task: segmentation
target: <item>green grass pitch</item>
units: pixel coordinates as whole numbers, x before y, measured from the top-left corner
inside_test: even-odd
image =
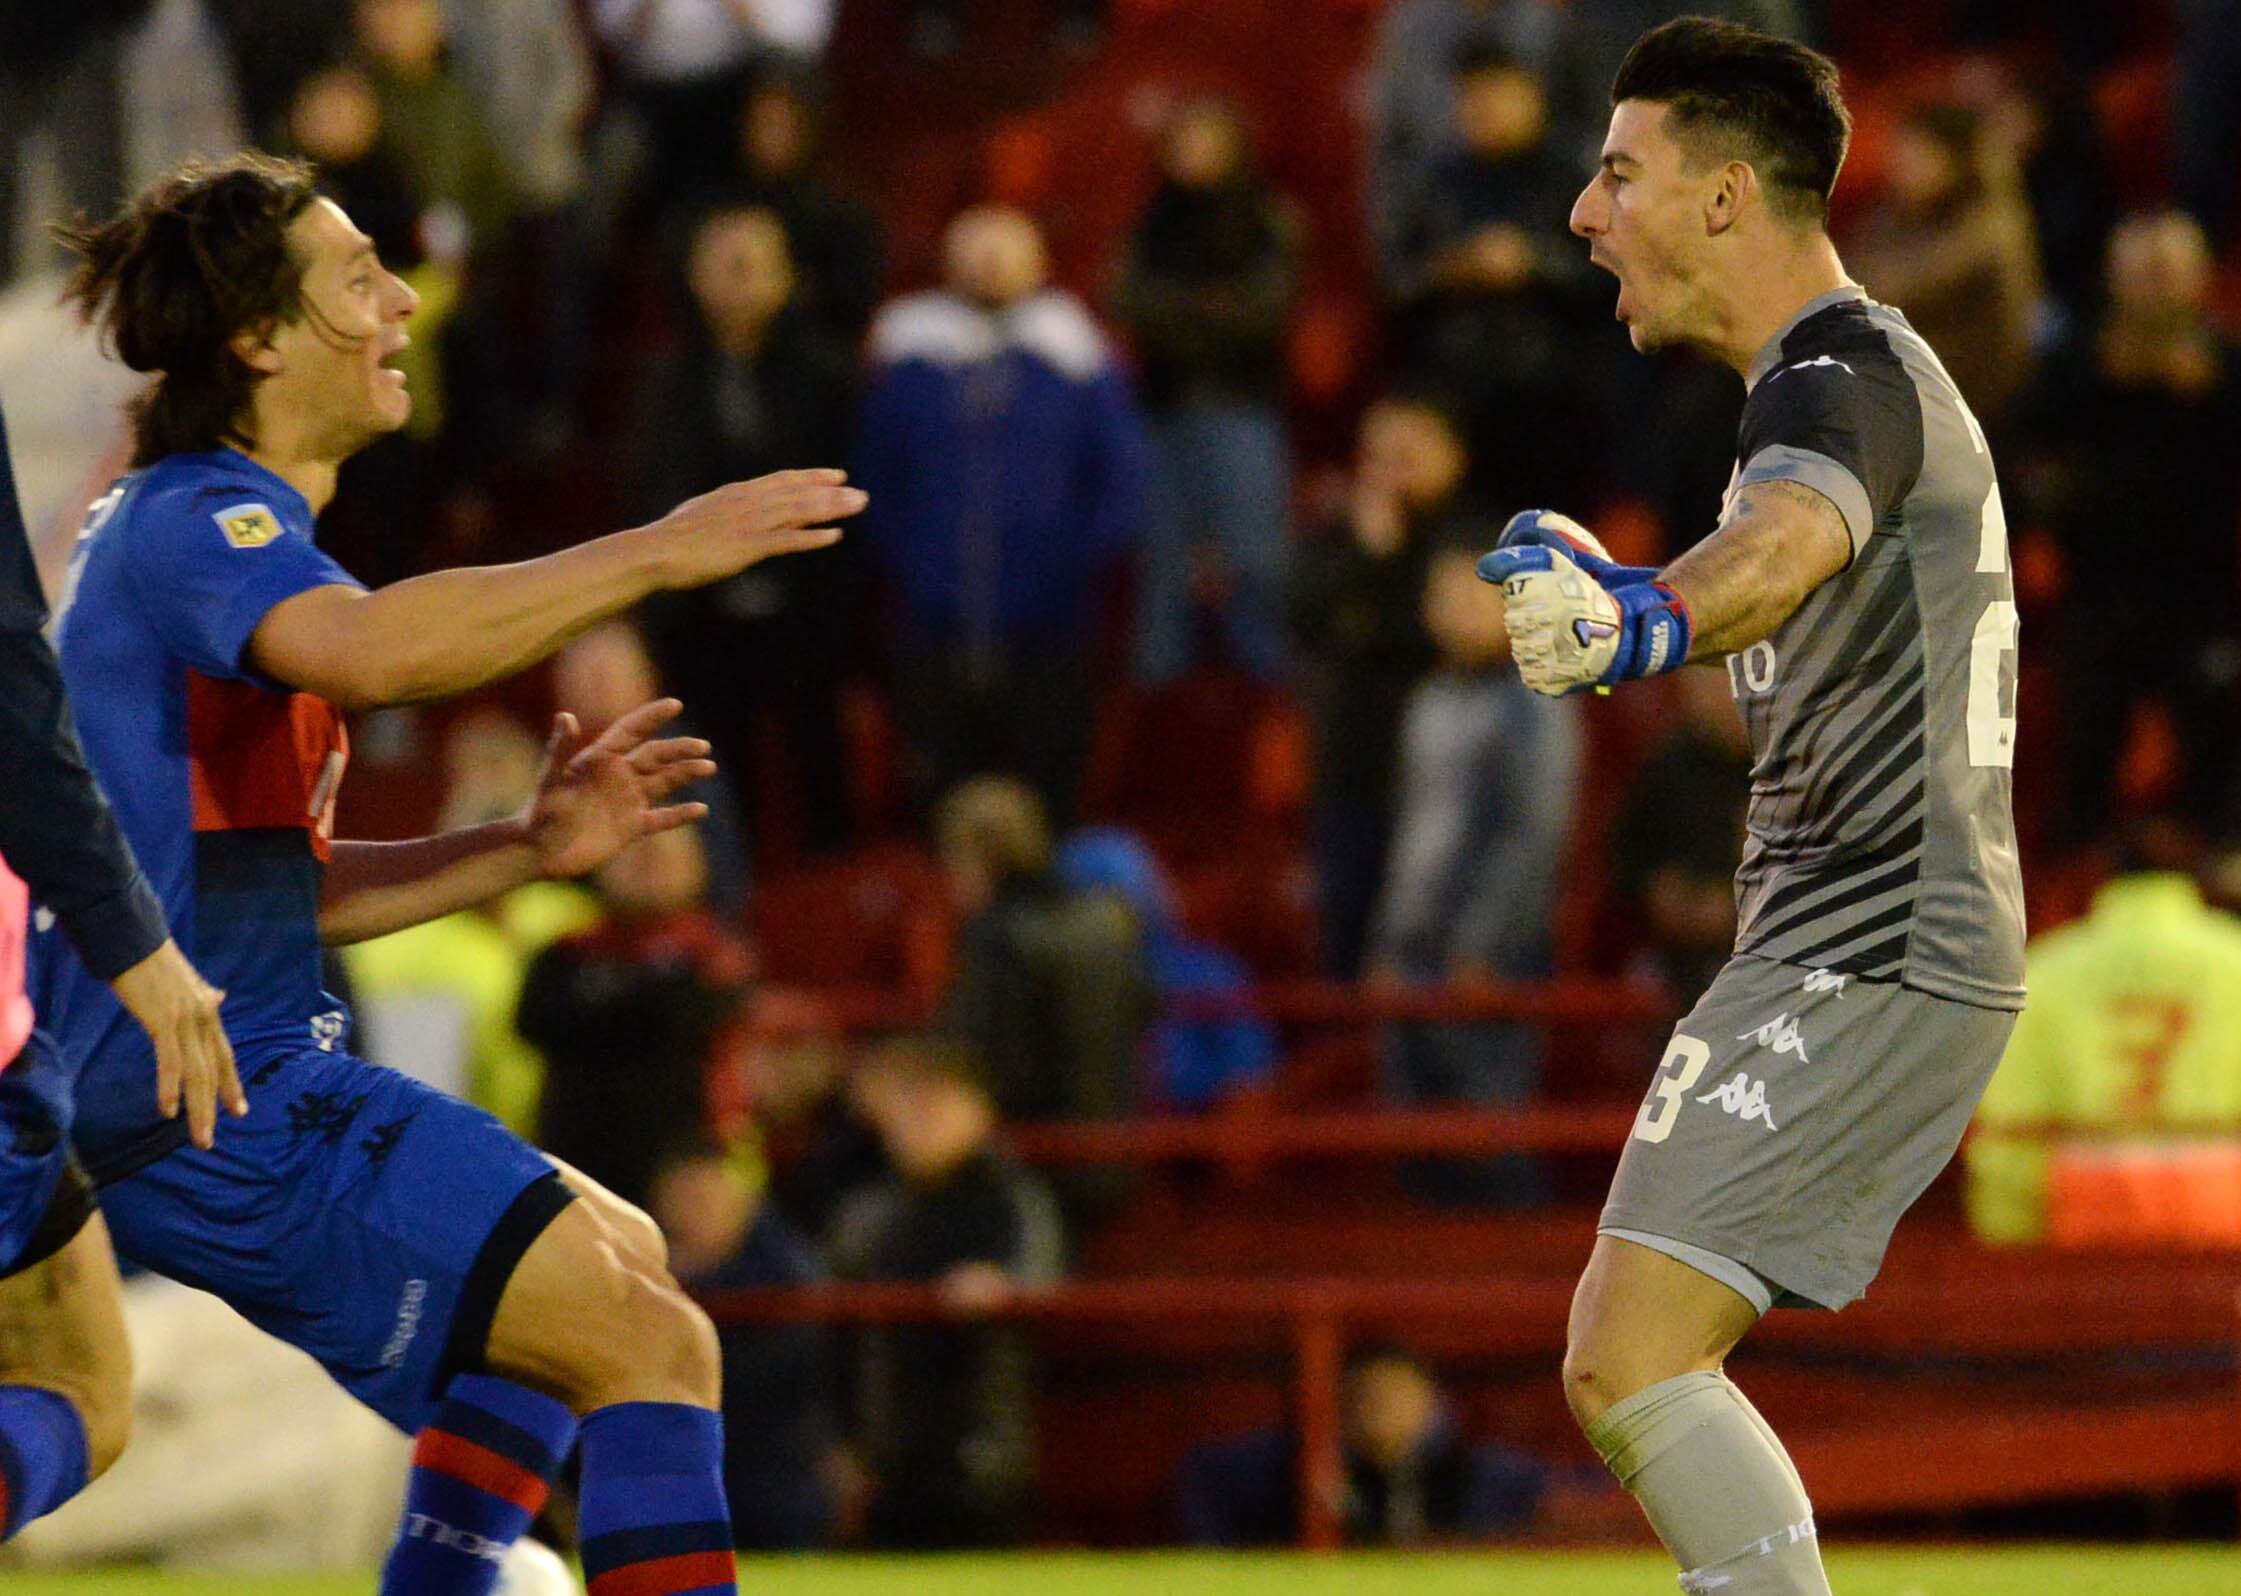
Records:
[[[1487,1553],[1408,1556],[1096,1555],[987,1558],[746,1560],[740,1587],[749,1596],[1668,1596],[1677,1589],[1669,1564],[1652,1555]],[[2241,1548],[2186,1546],[2113,1550],[2078,1546],[1984,1550],[1922,1549],[1838,1550],[1829,1561],[1836,1596],[2230,1596],[2241,1589]],[[0,1571],[4,1596],[371,1596],[372,1578],[272,1579],[127,1571],[54,1576]]]

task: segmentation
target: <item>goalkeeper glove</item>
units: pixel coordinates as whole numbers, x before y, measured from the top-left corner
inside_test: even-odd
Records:
[[[1526,685],[1547,696],[1558,696],[1669,671],[1686,661],[1693,629],[1685,599],[1664,583],[1647,579],[1628,582],[1608,591],[1565,552],[1537,543],[1498,549],[1478,562],[1481,578],[1501,585],[1513,651]]]
[[[1581,523],[1556,511],[1535,509],[1518,512],[1506,524],[1496,544],[1496,552],[1519,547],[1547,547],[1566,556],[1607,591],[1656,578],[1657,568],[1627,566],[1614,563],[1604,545]],[[1478,572],[1483,578],[1498,585],[1502,578],[1488,574],[1487,561],[1493,558],[1491,554],[1482,558]]]

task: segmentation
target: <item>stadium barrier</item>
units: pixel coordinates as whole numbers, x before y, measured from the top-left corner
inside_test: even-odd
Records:
[[[1986,1358],[2075,1360],[2080,1354],[2209,1351],[2224,1370],[2218,1397],[2138,1395],[2109,1401],[1987,1404],[1980,1395],[1941,1412],[1935,1405],[1795,1431],[1790,1445],[1824,1515],[1943,1512],[1966,1506],[2225,1483],[2241,1494],[2241,1265],[2179,1273],[2165,1260],[2104,1260],[2085,1272],[2036,1264],[1973,1271],[1963,1258],[1925,1269],[1919,1257],[1846,1313],[1773,1315],[1753,1335],[1753,1353],[1865,1360],[1904,1372]],[[1568,1280],[1490,1276],[1465,1279],[1149,1278],[1075,1281],[967,1307],[930,1284],[842,1283],[705,1292],[699,1299],[721,1326],[815,1323],[838,1327],[919,1323],[1007,1322],[1055,1330],[1191,1324],[1280,1339],[1289,1347],[1292,1416],[1300,1442],[1296,1486],[1302,1546],[1325,1551],[1341,1545],[1343,1372],[1348,1346],[1364,1336],[1441,1330],[1488,1357],[1549,1355],[1562,1345],[1571,1289]]]
[[[1530,1022],[1555,1025],[1657,1025],[1672,1022],[1683,1010],[1668,990],[1640,982],[1562,979],[1535,983],[1474,983],[1446,986],[1404,987],[1301,980],[1268,982],[1231,991],[1177,992],[1163,1008],[1162,1017],[1189,1020],[1252,1018],[1298,1027],[1351,1028],[1401,1022]],[[808,987],[771,986],[759,992],[750,1024],[758,1035],[773,1039],[838,1036],[928,1025],[936,1016],[926,1004],[889,988],[856,986]]]

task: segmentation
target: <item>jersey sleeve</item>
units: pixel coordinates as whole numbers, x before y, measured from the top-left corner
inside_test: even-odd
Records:
[[[269,489],[215,482],[166,495],[164,502],[137,520],[131,558],[133,584],[153,628],[175,655],[203,674],[224,679],[257,679],[245,656],[256,625],[279,603],[304,591],[327,585],[361,586],[274,503]]]
[[[1862,551],[1880,521],[1902,502],[1919,475],[1922,458],[1921,405],[1912,382],[1895,355],[1882,350],[1848,349],[1842,356],[1824,355],[1778,367],[1761,379],[1747,398],[1740,432],[1738,488],[1769,480],[1793,480],[1833,501],[1844,518],[1854,558]]]

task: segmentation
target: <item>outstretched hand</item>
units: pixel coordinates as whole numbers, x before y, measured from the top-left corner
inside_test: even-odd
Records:
[[[708,742],[697,738],[653,736],[683,710],[679,700],[663,697],[628,711],[588,744],[573,713],[556,714],[537,788],[523,816],[524,829],[536,853],[539,873],[547,878],[572,878],[597,868],[638,838],[696,822],[707,814],[706,804],[664,802],[682,788],[716,773]]]

